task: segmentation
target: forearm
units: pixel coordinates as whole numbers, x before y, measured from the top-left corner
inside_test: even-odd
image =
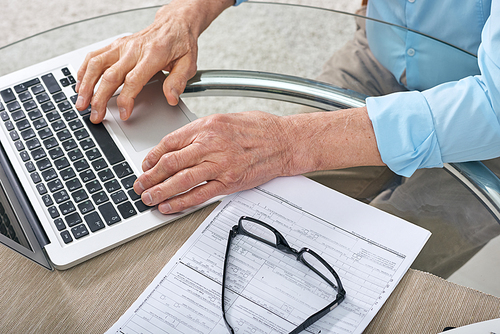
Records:
[[[300,114],[283,118],[289,125],[288,137],[286,140],[290,143],[288,147],[289,175],[295,175],[312,171],[344,168],[356,166],[383,165],[378,149],[372,125],[365,107],[361,108],[341,110],[330,112]]]

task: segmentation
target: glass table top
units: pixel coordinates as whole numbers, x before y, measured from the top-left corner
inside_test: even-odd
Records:
[[[243,5],[228,9],[201,35],[199,43],[198,70],[239,70],[271,73],[313,80],[320,74],[325,62],[348,41],[353,37],[356,27],[354,14],[303,6],[267,3],[247,3]],[[134,33],[148,26],[153,20],[158,7],[151,7],[116,13],[81,21],[44,32],[0,48],[0,75],[4,75],[33,64],[125,32]],[[303,106],[296,103],[260,98],[233,96],[210,96],[208,92],[205,97],[183,96],[184,101],[198,117],[216,113],[236,112],[256,109],[280,115],[286,115],[301,112]],[[469,280],[470,274],[465,272],[465,277],[461,282],[478,289],[500,295],[500,289],[490,282],[474,282]],[[475,57],[451,46],[433,39],[437,47],[453,49],[463,57]],[[464,189],[465,196],[470,196],[470,201],[476,201],[475,196]],[[389,26],[393,29],[404,29],[396,26]],[[434,173],[446,173],[443,169]]]

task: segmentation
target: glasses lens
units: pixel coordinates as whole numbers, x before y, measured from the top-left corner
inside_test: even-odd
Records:
[[[264,225],[263,225],[258,222],[252,220],[246,219],[242,219],[241,224],[243,228],[246,232],[254,237],[256,237],[262,241],[275,245],[277,241],[274,232]]]
[[[331,293],[336,293],[338,289],[337,285],[338,285],[336,278],[326,265],[321,262],[316,255],[310,252],[306,251],[302,253],[303,261],[307,263],[313,271],[315,271],[318,276],[327,281],[330,285],[333,284],[335,288],[335,292]]]

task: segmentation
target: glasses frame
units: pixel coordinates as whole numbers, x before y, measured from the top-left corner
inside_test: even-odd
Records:
[[[336,299],[323,308],[306,319],[292,331],[288,334],[296,334],[302,331],[334,309],[345,299],[346,293],[338,275],[332,267],[320,256],[309,248],[305,247],[298,251],[290,246],[282,234],[271,226],[260,220],[251,217],[243,216],[239,218],[238,225],[233,226],[229,233],[225,255],[222,282],[222,290],[221,301],[223,317],[226,326],[231,334],[234,334],[234,330],[230,325],[227,319],[225,309],[225,287],[228,257],[232,240],[239,234],[255,239],[288,254],[294,255],[297,261],[300,261],[324,280],[337,291]],[[276,238],[276,243],[270,242],[248,231],[244,228],[242,222],[247,220],[260,225],[268,229],[273,232]],[[304,259],[304,253],[309,253],[319,261],[329,270],[336,280],[336,284],[326,277]]]

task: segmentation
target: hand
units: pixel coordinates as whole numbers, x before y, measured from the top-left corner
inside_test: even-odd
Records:
[[[144,203],[148,205],[158,205],[159,211],[163,213],[179,212],[189,207],[203,203],[213,197],[251,188],[264,183],[278,176],[290,175],[288,162],[290,151],[286,118],[255,111],[250,112],[220,115],[215,115],[200,119],[164,137],[158,145],[149,152],[143,163],[144,173],[135,181],[134,190],[141,196]]]
[[[135,98],[139,93],[144,85],[160,70],[171,72],[164,83],[163,90],[169,104],[174,105],[178,103],[179,95],[183,92],[187,82],[196,72],[197,48],[197,40],[202,31],[227,7],[234,4],[234,0],[174,0],[173,2],[161,8],[157,13],[153,24],[138,33],[117,40],[110,45],[88,54],[78,72],[76,89],[78,93],[76,107],[79,111],[87,108],[90,102],[92,107],[91,118],[92,123],[100,123],[105,115],[107,103],[118,87],[123,84],[123,88],[117,100],[121,120],[125,120],[129,118],[133,109]],[[100,85],[93,96],[94,88],[101,78]]]

